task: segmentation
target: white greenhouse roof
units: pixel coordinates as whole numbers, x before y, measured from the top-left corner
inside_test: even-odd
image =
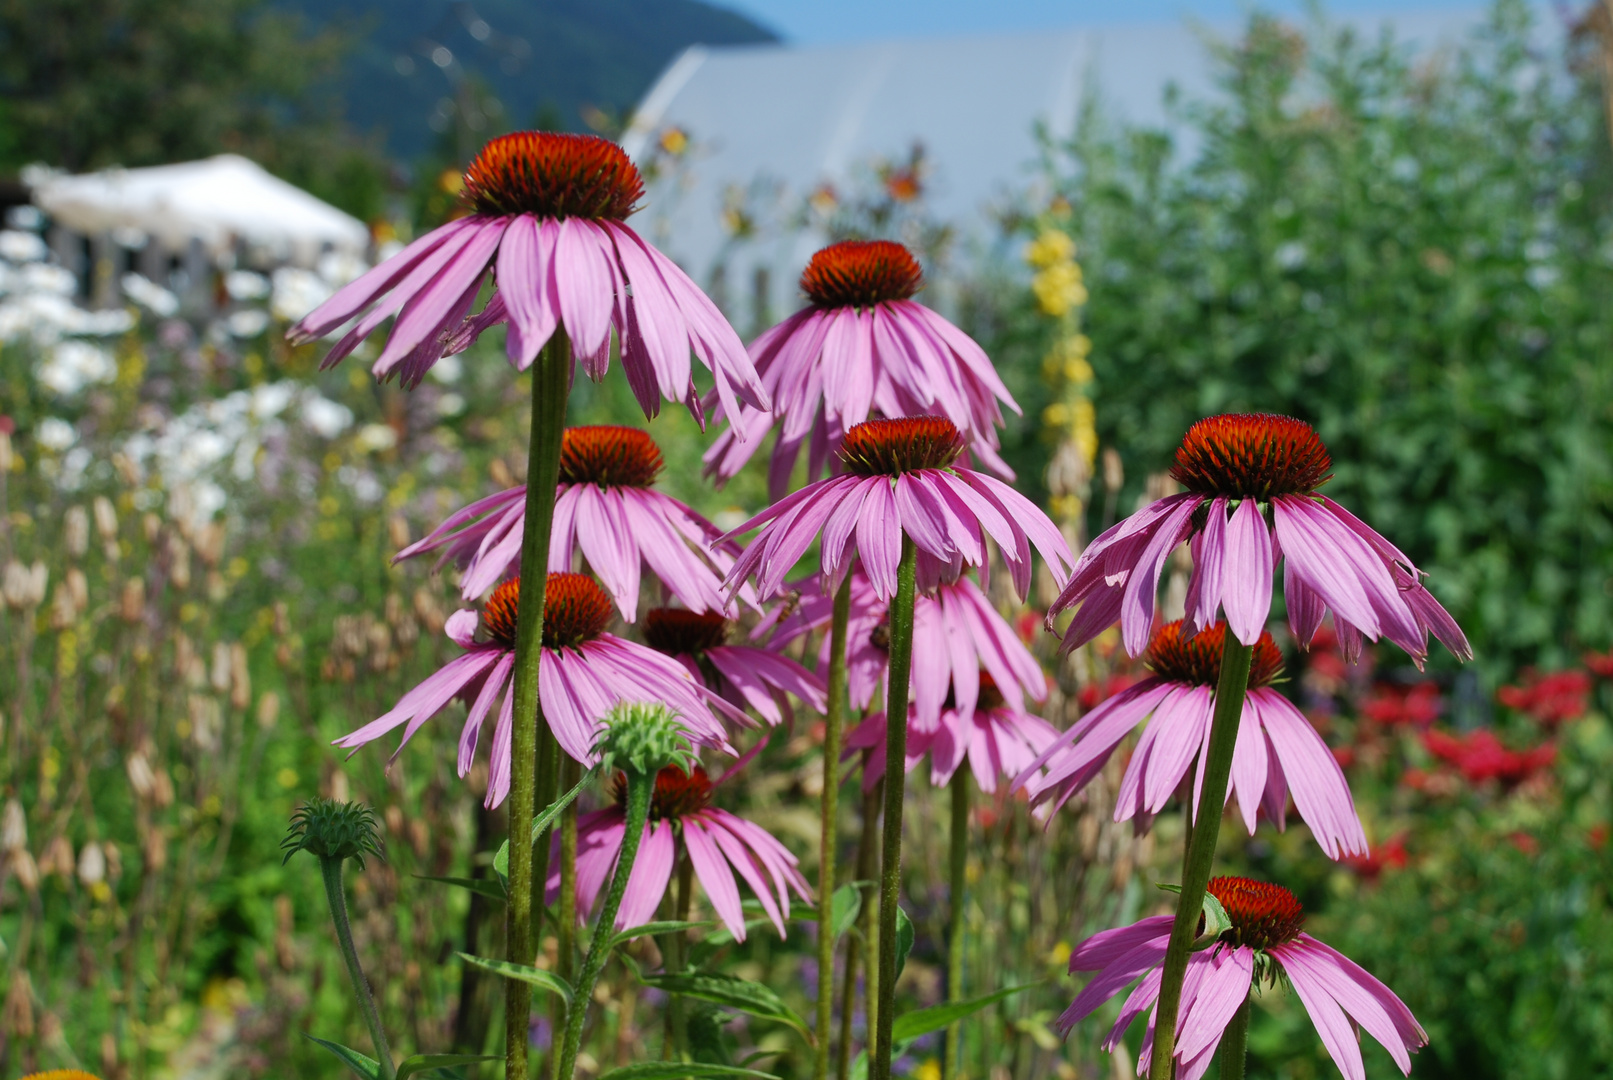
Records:
[[[988,206],[1034,182],[1039,122],[1057,139],[1072,134],[1086,93],[1095,93],[1106,117],[1157,126],[1166,125],[1165,90],[1172,82],[1190,97],[1209,93],[1214,72],[1206,41],[1228,33],[1177,23],[1086,28],[1027,34],[810,46],[690,47],[672,62],[641,101],[621,143],[641,165],[654,154],[660,135],[676,127],[689,137],[690,149],[674,171],[651,188],[645,212],[633,221],[705,285],[724,264],[730,292],[747,293],[755,267],[769,267],[774,310],[793,308],[798,272],[823,237],[782,228],[761,230],[750,241],[735,243],[723,221],[724,193],[762,185],[780,206],[800,201],[825,182],[842,192],[868,189],[875,160],[902,161],[915,141],[923,145],[929,165],[925,199],[928,214],[957,227],[962,241],[990,239]],[[1387,21],[1398,39],[1426,47],[1454,42],[1483,18],[1483,8],[1339,20],[1373,34]]]
[[[154,236],[170,249],[181,249],[194,239],[219,252],[237,239],[309,263],[326,247],[362,254],[370,239],[364,223],[270,173],[246,157],[225,154],[193,162],[144,168],[112,169],[90,174],[46,177],[34,187],[33,201],[60,224],[88,236],[123,229]]]

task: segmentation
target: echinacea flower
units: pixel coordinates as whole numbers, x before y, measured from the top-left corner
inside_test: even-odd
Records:
[[[759,596],[772,596],[801,556],[821,532],[820,556],[825,592],[835,591],[856,554],[878,599],[887,602],[894,592],[904,533],[916,546],[918,579],[925,589],[958,577],[965,565],[986,569],[986,534],[997,542],[1021,598],[1027,593],[1031,572],[1030,547],[1033,543],[1059,579],[1074,561],[1063,535],[1039,508],[1004,482],[953,464],[965,447],[958,429],[946,418],[927,416],[866,421],[849,429],[839,450],[846,473],[813,483],[783,499],[728,534],[726,539],[763,527],[732,568],[726,583],[732,590],[749,577],[755,577]]]
[[[974,712],[979,679],[990,677],[998,696],[1015,712],[1025,712],[1025,699],[1045,700],[1048,679],[1019,636],[969,577],[959,577],[915,598],[912,687],[912,700],[923,725],[934,726],[947,702],[965,716]],[[889,655],[888,605],[877,598],[865,575],[854,569],[848,621],[847,673],[850,702],[854,708],[865,708],[885,685]],[[827,627],[832,617],[833,598],[807,586],[795,612],[779,622],[769,644],[781,648],[811,630]],[[820,649],[819,670],[827,670],[830,644],[826,635]]]
[[[1231,923],[1214,944],[1190,954],[1180,1001],[1174,1053],[1179,1080],[1198,1080],[1210,1066],[1227,1024],[1253,991],[1285,981],[1294,991],[1315,1026],[1327,1050],[1347,1080],[1366,1080],[1357,1030],[1364,1030],[1385,1047],[1403,1074],[1410,1075],[1410,1054],[1428,1043],[1427,1035],[1402,1001],[1389,988],[1347,957],[1302,931],[1304,915],[1298,900],[1286,888],[1241,877],[1216,877],[1207,888],[1221,905]],[[1148,1031],[1141,1050],[1139,1075],[1146,1074],[1153,1047],[1155,1007],[1174,916],[1160,915],[1094,935],[1075,947],[1068,970],[1098,972],[1057,1021],[1060,1032],[1067,1035],[1072,1027],[1140,977],[1142,981],[1128,997],[1102,1047],[1111,1052],[1134,1020],[1146,1010],[1149,1014]]]
[[[926,721],[914,706],[909,710],[905,768],[910,772],[927,753],[931,764],[930,780],[933,786],[946,786],[966,759],[980,789],[988,794],[996,791],[998,777],[1017,778],[1058,736],[1057,729],[1042,718],[1009,705],[989,672],[979,671],[975,705],[966,711],[956,704],[950,692],[937,718]],[[868,791],[884,775],[886,726],[884,712],[874,713],[847,734],[843,760],[863,750],[863,788]]]
[[[619,702],[659,701],[678,714],[694,742],[734,754],[717,712],[739,723],[748,722],[744,714],[705,689],[677,662],[649,648],[604,632],[611,615],[611,599],[595,581],[583,574],[550,573],[546,585],[539,681],[540,709],[564,752],[581,762],[592,762],[595,738],[607,713]],[[448,618],[445,633],[466,651],[403,696],[392,710],[334,743],[353,750],[402,725],[407,725],[395,756],[418,729],[458,695],[471,702],[459,743],[458,774],[465,777],[471,766],[483,725],[499,698],[503,698],[492,740],[487,807],[499,806],[508,792],[514,699],[512,687],[520,591],[518,576],[502,583],[484,604],[482,614],[463,609]],[[478,625],[485,635],[476,640]]]
[[[614,926],[619,930],[650,922],[663,898],[680,854],[688,859],[714,911],[737,940],[746,940],[745,920],[735,873],[748,885],[782,937],[790,909],[789,889],[810,902],[811,890],[788,849],[762,827],[712,805],[714,783],[699,765],[687,772],[673,764],[658,772],[648,821]],[[616,784],[614,805],[577,817],[576,893],[579,918],[592,909],[613,871],[621,849],[625,826],[624,789]],[[553,904],[559,897],[558,837],[554,838],[547,884],[547,902]]]
[[[1194,777],[1193,808],[1196,816],[1215,703],[1226,625],[1220,622],[1189,639],[1180,620],[1164,625],[1154,636],[1146,660],[1154,675],[1111,697],[1068,729],[1017,778],[1014,787],[1028,790],[1033,805],[1052,799],[1055,809],[1087,785],[1129,733],[1142,722],[1147,724],[1128,762],[1117,797],[1113,820],[1149,819],[1163,808],[1192,768]],[[1345,778],[1332,752],[1297,708],[1271,685],[1282,673],[1282,655],[1268,631],[1255,644],[1231,768],[1228,802],[1235,793],[1248,831],[1253,834],[1260,809],[1282,829],[1289,796],[1329,858],[1366,854],[1367,842]]]
[[[933,414],[945,416],[967,438],[971,451],[993,472],[1011,480],[1012,471],[1000,457],[996,428],[1004,422],[997,401],[1020,411],[979,345],[937,313],[910,299],[924,285],[919,263],[904,246],[891,240],[836,242],[813,255],[799,282],[811,305],[759,336],[749,350],[772,401],[772,416],[751,418],[723,433],[706,453],[707,472],[724,481],[734,476],[760,446],[771,426],[778,425],[769,471],[771,498],[783,495],[803,442],[808,443],[808,480],[819,478],[832,452],[852,426],[870,418]]]
[[[323,337],[361,313],[365,313],[324,359],[325,368],[340,361],[393,314],[397,319],[372,371],[381,379],[395,374],[411,386],[451,347],[462,348],[482,330],[508,320],[507,357],[523,371],[562,325],[588,377],[600,381],[608,368],[612,330],[620,340],[623,369],[646,417],[658,413],[661,399],[686,402],[699,421],[703,411],[691,377],[691,350],[713,374],[716,398],[730,419],[741,416],[740,402],[765,412],[770,401],[741,342],[716,307],[682,270],[624,223],[644,193],[640,172],[618,145],[597,136],[520,131],[488,142],[465,172],[463,198],[470,213],[425,235],[343,288],[290,329],[290,340],[300,343]],[[483,312],[466,322],[490,269],[498,286]]]
[[[548,568],[551,572],[571,571],[577,553],[606,587],[626,621],[635,622],[642,568],[648,568],[671,595],[693,610],[726,611],[732,606],[721,585],[738,552],[738,544],[715,544],[722,531],[690,507],[653,487],[665,464],[660,451],[648,433],[633,427],[588,426],[567,428],[562,435],[558,489],[554,508]],[[461,595],[471,600],[520,568],[526,489],[523,484],[484,498],[453,513],[430,534],[397,554],[395,561],[440,550],[439,566],[451,560],[462,567]]]
[[[1289,417],[1263,414],[1230,414],[1203,419],[1188,429],[1170,474],[1188,490],[1154,502],[1103,533],[1083,553],[1071,578],[1047,613],[1047,628],[1062,611],[1079,608],[1062,641],[1065,652],[1085,643],[1118,620],[1127,652],[1138,656],[1149,641],[1161,568],[1178,542],[1190,541],[1194,567],[1188,587],[1186,620],[1197,630],[1214,622],[1221,610],[1238,641],[1253,646],[1269,618],[1276,567],[1281,561],[1289,625],[1300,644],[1307,647],[1330,609],[1349,658],[1359,657],[1363,640],[1384,637],[1403,648],[1419,666],[1425,661],[1430,632],[1461,660],[1472,659],[1472,650],[1457,624],[1421,582],[1424,576],[1404,553],[1317,489],[1331,477],[1329,452],[1309,424]]]
[[[646,645],[680,662],[692,675],[720,697],[739,708],[750,706],[769,724],[776,725],[785,720],[789,708],[787,694],[795,695],[820,714],[827,709],[827,690],[821,677],[772,649],[727,643],[731,623],[719,612],[699,612],[673,608],[656,608],[647,612],[642,631]]]

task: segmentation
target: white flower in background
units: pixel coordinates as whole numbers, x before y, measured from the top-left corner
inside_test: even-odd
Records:
[[[460,355],[456,354],[442,356],[427,372],[427,376],[444,385],[451,385],[459,380],[463,372],[463,365]]]
[[[126,297],[160,317],[165,318],[175,315],[179,309],[179,301],[176,295],[166,288],[137,273],[130,272],[122,276],[120,283],[123,292]]]
[[[253,271],[237,269],[228,272],[224,277],[225,290],[231,299],[238,301],[257,300],[269,295],[272,286],[268,278]]]
[[[37,262],[46,258],[48,249],[44,241],[38,236],[32,233],[8,229],[0,232],[0,257],[15,263]]]
[[[367,424],[359,430],[354,440],[354,447],[361,452],[383,452],[393,449],[398,443],[397,432],[388,424]]]
[[[93,312],[78,307],[68,298],[59,294],[34,292],[14,297],[0,304],[0,341],[9,341],[27,337],[40,346],[51,345],[65,337],[74,335],[107,336],[123,333],[133,328],[135,321],[133,314],[124,308]]]
[[[274,270],[270,308],[275,317],[287,321],[297,321],[333,295],[335,289],[320,276],[310,271],[294,267],[282,267]]]
[[[71,271],[59,266],[43,263],[32,263],[22,267],[20,275],[20,291],[43,293],[53,293],[65,296],[70,296],[77,292],[77,278]]]
[[[330,251],[321,256],[317,265],[317,270],[320,277],[331,286],[338,288],[356,279],[370,268],[368,263],[362,258],[350,252]]]
[[[231,313],[226,320],[226,325],[230,334],[236,338],[245,339],[259,336],[268,328],[270,321],[269,313],[260,309],[249,309]]]
[[[354,418],[351,410],[340,404],[316,395],[302,401],[301,416],[304,423],[317,434],[327,439],[335,438],[352,425]]]
[[[67,421],[56,417],[48,417],[39,423],[35,431],[36,442],[47,449],[58,452],[64,451],[76,443],[78,436],[75,427]]]
[[[41,384],[55,393],[66,396],[77,394],[87,386],[112,382],[117,376],[117,364],[108,350],[80,340],[68,340],[51,347],[45,357],[35,368],[35,374]]]
[[[435,409],[438,415],[444,417],[452,417],[461,414],[466,408],[466,401],[459,393],[448,392],[441,395],[436,402]]]

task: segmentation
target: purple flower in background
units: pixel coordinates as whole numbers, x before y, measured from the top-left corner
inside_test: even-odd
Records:
[[[732,478],[762,444],[770,427],[778,425],[769,471],[771,498],[783,496],[803,442],[808,444],[808,481],[818,478],[831,462],[830,454],[853,426],[875,416],[896,417],[930,414],[945,416],[967,439],[971,450],[992,472],[1012,480],[1013,472],[1000,457],[996,428],[1004,422],[997,401],[1020,411],[979,345],[937,313],[910,299],[923,285],[920,264],[902,244],[882,241],[841,241],[814,254],[799,282],[811,305],[761,335],[749,349],[772,402],[772,417],[750,417],[723,433],[706,453],[707,472],[722,481]],[[718,415],[736,420],[725,404]]]
[[[737,941],[746,939],[745,919],[735,874],[747,884],[782,937],[790,909],[790,890],[810,902],[812,889],[797,868],[797,859],[776,839],[760,826],[711,805],[714,785],[701,766],[689,773],[670,765],[658,773],[645,832],[614,927],[619,930],[650,922],[663,899],[680,854],[688,858],[711,906]],[[577,910],[580,919],[594,907],[619,857],[625,825],[625,788],[617,783],[615,805],[579,816],[576,867]],[[559,894],[558,836],[552,842],[546,903],[555,904]]]
[[[1221,622],[1188,639],[1183,622],[1172,622],[1156,632],[1146,661],[1155,674],[1102,703],[1061,735],[1015,781],[1014,787],[1028,790],[1033,805],[1052,799],[1054,810],[1087,785],[1129,733],[1141,723],[1148,723],[1130,758],[1117,797],[1113,820],[1151,819],[1176,792],[1191,767],[1194,776],[1193,807],[1197,814],[1203,756],[1207,752],[1226,625]],[[1344,775],[1332,753],[1304,716],[1272,684],[1282,673],[1282,656],[1269,633],[1263,633],[1255,646],[1232,765],[1228,802],[1235,793],[1248,831],[1253,835],[1259,810],[1283,828],[1288,795],[1329,858],[1367,854],[1367,842]]]
[[[795,695],[820,714],[827,709],[827,690],[821,677],[770,648],[727,644],[730,622],[721,613],[692,611],[675,608],[656,608],[647,612],[642,630],[646,645],[680,662],[694,677],[735,707],[751,706],[770,725],[780,724],[789,714],[788,695]]]
[[[562,748],[577,761],[592,762],[594,743],[604,717],[618,702],[657,701],[676,712],[696,743],[734,754],[717,713],[741,724],[750,723],[745,714],[702,687],[678,663],[648,648],[604,632],[611,615],[611,600],[599,585],[583,574],[558,573],[547,576],[539,683],[541,711]],[[457,696],[472,702],[459,739],[458,772],[462,778],[470,770],[483,724],[499,699],[503,699],[492,740],[487,807],[499,806],[509,791],[511,737],[514,705],[513,666],[519,607],[519,578],[512,578],[496,588],[480,614],[464,609],[447,619],[447,636],[467,650],[409,692],[387,713],[334,743],[353,750],[406,723],[398,753],[418,729]],[[479,624],[486,634],[484,641],[474,639]]]
[[[990,672],[978,672],[977,698],[972,709],[955,706],[944,710],[928,742],[931,764],[931,784],[941,787],[949,783],[957,769],[967,760],[980,791],[994,794],[998,777],[1015,778],[1058,737],[1058,730],[1045,720],[1009,703]]]
[[[1238,641],[1254,646],[1269,617],[1276,566],[1283,563],[1283,585],[1290,627],[1301,646],[1308,646],[1329,609],[1348,657],[1359,657],[1363,640],[1384,637],[1403,648],[1420,667],[1425,660],[1430,632],[1461,660],[1472,659],[1472,651],[1460,628],[1422,583],[1423,575],[1405,554],[1335,502],[1314,492],[1331,477],[1329,453],[1311,426],[1289,417],[1260,414],[1233,414],[1201,419],[1185,435],[1171,474],[1188,491],[1156,501],[1106,531],[1084,551],[1070,579],[1046,616],[1050,631],[1059,612],[1078,609],[1063,638],[1065,652],[1087,642],[1118,620],[1127,652],[1136,657],[1146,647],[1153,621],[1158,581],[1165,560],[1180,541],[1190,541],[1194,567],[1188,590],[1186,620],[1196,631],[1212,624],[1221,610]]]
[[[640,172],[617,145],[596,136],[523,131],[490,140],[465,172],[463,198],[471,213],[434,230],[337,292],[292,328],[288,336],[299,344],[323,337],[363,314],[324,359],[325,368],[339,362],[394,314],[396,321],[372,372],[414,386],[443,354],[466,347],[483,329],[508,321],[507,354],[522,371],[562,325],[587,375],[598,381],[608,369],[612,330],[620,340],[623,369],[646,417],[658,413],[661,399],[684,402],[702,422],[702,407],[692,379],[691,352],[713,373],[716,399],[729,418],[742,416],[741,403],[764,413],[770,402],[742,343],[715,306],[679,268],[624,223],[644,193]],[[496,274],[496,290],[481,314],[469,316],[490,269]]]
[[[625,621],[636,621],[642,568],[648,568],[670,594],[693,610],[730,611],[733,603],[723,591],[723,581],[739,550],[737,543],[717,544],[722,531],[692,509],[653,487],[665,464],[658,447],[646,432],[632,427],[589,426],[566,428],[562,440],[559,482],[552,527],[548,570],[559,573],[572,570],[577,553],[611,593]],[[526,487],[517,486],[476,501],[451,515],[429,535],[400,552],[394,561],[440,551],[439,565],[452,560],[464,569],[460,592],[471,600],[520,569]],[[755,597],[747,588],[740,595],[749,600]]]
[[[1074,560],[1061,533],[1038,507],[1002,481],[953,465],[963,449],[963,437],[948,419],[927,416],[867,421],[849,430],[839,451],[847,473],[814,483],[788,496],[728,534],[730,538],[764,526],[737,561],[727,580],[731,589],[754,575],[759,596],[773,596],[801,555],[822,532],[821,561],[825,591],[834,591],[857,557],[878,599],[887,601],[894,593],[904,534],[916,545],[919,581],[930,586],[958,577],[964,566],[986,567],[985,535],[996,541],[1022,598],[1028,589],[1031,569],[1030,547],[1033,543],[1060,580]]]
[[[1228,1023],[1260,982],[1275,986],[1283,977],[1299,999],[1346,1080],[1366,1080],[1358,1033],[1363,1029],[1386,1048],[1403,1074],[1410,1075],[1410,1054],[1428,1043],[1427,1036],[1405,1004],[1388,987],[1345,956],[1301,930],[1304,916],[1298,900],[1286,888],[1241,877],[1216,877],[1209,882],[1208,892],[1221,904],[1231,924],[1211,946],[1190,954],[1181,996],[1174,1053],[1179,1080],[1197,1080],[1208,1070]],[[1085,939],[1072,953],[1068,970],[1097,972],[1058,1020],[1059,1031],[1066,1035],[1079,1022],[1142,976],[1102,1046],[1111,1053],[1133,1021],[1146,1010],[1150,1017],[1139,1059],[1139,1076],[1147,1074],[1153,1046],[1155,1010],[1164,958],[1175,916],[1159,915]]]

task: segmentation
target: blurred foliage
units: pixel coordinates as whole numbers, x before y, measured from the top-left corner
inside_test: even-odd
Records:
[[[1161,471],[1192,420],[1221,411],[1260,410],[1288,413],[1314,423],[1332,450],[1336,475],[1327,492],[1377,526],[1431,573],[1431,586],[1463,624],[1492,675],[1517,662],[1548,661],[1609,641],[1613,596],[1607,561],[1613,540],[1613,368],[1605,361],[1613,333],[1613,187],[1599,81],[1575,82],[1558,56],[1540,52],[1531,8],[1506,0],[1459,50],[1414,54],[1388,38],[1363,42],[1351,31],[1319,27],[1309,34],[1257,15],[1240,41],[1220,46],[1219,95],[1176,105],[1179,126],[1170,134],[1107,125],[1093,102],[1069,145],[1047,146],[1046,171],[1086,269],[1098,434],[1127,464],[1126,512],[1148,473]],[[1027,410],[1012,457],[1027,484],[1037,484],[1049,450],[1038,434],[1048,391],[1036,378],[1051,330],[1018,285],[977,284],[965,310]],[[1031,236],[1037,210],[1009,214]]]
[[[357,137],[341,123],[336,101],[315,91],[320,81],[339,68],[351,42],[339,27],[311,31],[302,18],[279,11],[267,0],[58,0],[45,4],[22,0],[4,0],[0,7],[0,168],[9,172],[34,161],[73,171],[170,163],[228,151],[244,154],[289,180],[367,220],[382,214],[385,170],[378,146]]]

